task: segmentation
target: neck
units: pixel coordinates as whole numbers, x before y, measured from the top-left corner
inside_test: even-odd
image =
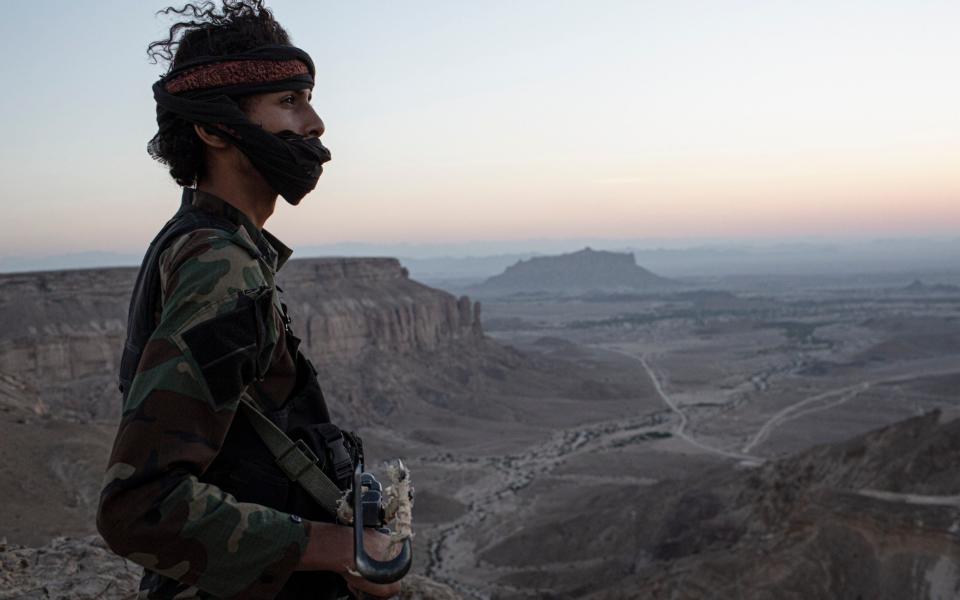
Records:
[[[197,190],[217,196],[240,211],[255,224],[258,229],[262,229],[265,223],[275,210],[277,194],[259,175],[246,177],[236,172],[230,174],[231,176],[217,176],[218,170],[211,170],[211,173],[197,184]]]

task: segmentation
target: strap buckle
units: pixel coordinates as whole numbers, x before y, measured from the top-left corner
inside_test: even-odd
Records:
[[[289,471],[288,474],[293,480],[298,480],[306,471],[319,462],[318,458],[309,446],[302,440],[302,439],[298,439],[282,453],[276,457],[277,462],[282,466],[290,464],[287,459],[288,455],[297,450],[302,454],[306,461],[298,461],[296,456],[292,457],[292,462],[297,463],[302,462],[302,466],[296,471]]]
[[[339,428],[332,424],[323,424],[317,428],[323,438],[330,469],[335,479],[345,484],[349,480],[354,469],[354,460],[347,446],[347,441],[345,436]]]
[[[336,478],[341,481],[349,478],[354,468],[353,461],[349,453],[346,448],[342,435],[341,438],[329,446],[333,471]]]

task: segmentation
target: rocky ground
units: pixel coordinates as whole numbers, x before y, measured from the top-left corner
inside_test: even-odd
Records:
[[[960,449],[960,419],[945,422],[936,411],[841,443],[817,447],[798,455],[752,467],[704,466],[695,478],[657,484],[619,479],[581,484],[565,500],[570,517],[512,530],[497,525],[511,522],[510,505],[522,497],[536,471],[628,428],[596,427],[593,435],[571,437],[560,432],[541,448],[483,465],[460,465],[491,473],[501,483],[482,486],[486,492],[447,524],[430,549],[428,573],[440,580],[466,572],[474,561],[468,532],[487,527],[489,545],[479,561],[493,585],[466,590],[467,595],[497,598],[676,598],[825,599],[844,598],[949,600],[960,597]],[[0,598],[124,598],[134,591],[140,568],[112,555],[97,536],[56,538],[40,548],[0,543]],[[413,575],[406,579],[403,598],[448,600],[462,595],[434,579]],[[664,424],[650,422],[637,424],[639,428]]]
[[[24,547],[0,542],[0,600],[119,600],[133,597],[136,593],[141,571],[140,567],[113,554],[97,535],[76,538],[58,537],[43,547]],[[404,579],[401,600],[460,600],[460,596],[446,586],[415,574]]]
[[[26,547],[4,543],[0,544],[0,599],[65,599],[124,598],[135,593],[140,577],[140,568],[113,554],[97,535],[76,538],[58,537],[41,547]]]
[[[886,599],[952,599],[960,597],[960,460],[960,418],[944,423],[938,413],[931,413],[841,443],[817,447],[796,456],[753,467],[717,465],[699,470],[697,476],[650,486],[622,483],[614,488],[586,487],[566,499],[573,513],[569,518],[536,524],[502,537],[481,556],[487,572],[497,576],[491,598],[539,597],[611,599],[615,598]],[[593,560],[570,561],[577,554]]]

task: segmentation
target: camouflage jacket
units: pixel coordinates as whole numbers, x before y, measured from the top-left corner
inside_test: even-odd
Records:
[[[309,536],[310,522],[286,512],[250,501],[242,502],[204,477],[230,441],[228,435],[239,426],[238,405],[241,392],[249,393],[265,409],[282,405],[297,383],[296,345],[284,338],[292,335],[274,283],[275,274],[292,252],[266,231],[261,231],[239,211],[212,195],[195,192],[191,203],[204,210],[226,217],[237,226],[234,232],[217,229],[199,229],[177,238],[160,257],[161,303],[156,328],[144,349],[127,396],[102,489],[97,520],[99,530],[114,551],[146,568],[140,598],[274,598],[285,584],[305,548]]]

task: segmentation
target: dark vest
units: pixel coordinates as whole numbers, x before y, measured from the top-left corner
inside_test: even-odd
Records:
[[[204,482],[213,484],[242,502],[250,502],[270,507],[314,521],[335,522],[335,517],[327,513],[308,496],[297,483],[291,483],[276,464],[274,458],[242,412],[238,412],[229,430],[219,453],[199,479]],[[232,233],[239,226],[225,217],[209,213],[192,205],[192,189],[185,187],[180,209],[164,226],[151,243],[142,262],[132,295],[128,316],[127,333],[120,365],[119,386],[125,402],[146,343],[155,329],[160,297],[159,257],[178,238],[197,229],[219,229]],[[290,354],[296,358],[297,380],[293,391],[280,409],[264,413],[279,427],[293,437],[317,436],[317,430],[328,433],[336,428],[330,424],[329,414],[313,365],[299,350],[300,340],[292,334],[284,305],[285,336]],[[284,600],[305,599],[332,599],[347,595],[342,578],[331,572],[295,572],[276,598]],[[148,571],[144,577],[157,578],[162,595],[169,588],[171,598],[181,584]]]

